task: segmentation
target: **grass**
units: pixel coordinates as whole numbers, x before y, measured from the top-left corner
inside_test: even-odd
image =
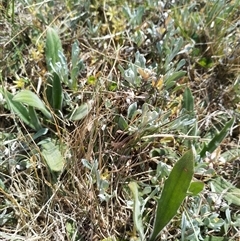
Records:
[[[240,240],[240,228],[239,135],[239,82],[240,78],[239,39],[239,1],[216,0],[204,2],[180,1],[176,2],[142,1],[121,1],[117,0],[101,1],[79,0],[57,1],[12,1],[0,2],[0,57],[0,119],[0,240],[219,240]]]

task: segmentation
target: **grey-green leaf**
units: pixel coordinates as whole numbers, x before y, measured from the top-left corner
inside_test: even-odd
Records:
[[[223,178],[222,177],[218,177],[212,181],[211,182],[212,191],[222,195],[224,196],[222,197],[230,203],[240,206],[240,189],[234,186],[229,182]]]
[[[51,171],[58,172],[62,171],[63,167],[64,167],[65,161],[59,149],[59,146],[56,145],[49,139],[42,141],[39,143],[41,146],[42,152],[41,152],[48,166]]]
[[[163,82],[166,82],[163,84],[165,84],[167,89],[171,88],[175,83],[175,81],[176,81],[186,75],[186,71],[179,71],[172,73],[168,75],[165,78],[167,79]]]
[[[87,103],[85,103],[83,104],[74,110],[71,114],[69,119],[73,121],[80,120],[84,118],[86,116],[87,116],[91,108],[91,106]]]
[[[142,217],[140,206],[140,203],[138,191],[138,187],[136,183],[137,182],[130,182],[129,185],[128,185],[131,190],[133,194],[134,201],[133,210],[133,217],[134,225],[139,234],[141,241],[144,241],[144,230],[143,226]]]

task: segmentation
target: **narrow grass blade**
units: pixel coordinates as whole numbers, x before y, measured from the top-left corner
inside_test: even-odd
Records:
[[[138,187],[136,183],[137,182],[130,182],[129,185],[128,185],[131,190],[133,194],[134,201],[133,214],[134,225],[136,229],[137,230],[141,240],[144,241],[144,230],[142,220],[142,216],[140,206],[139,196],[138,191]]]
[[[223,129],[217,134],[214,137],[208,144],[204,146],[200,153],[201,158],[203,158],[205,157],[207,152],[210,153],[212,153],[220,144],[228,134],[229,131],[233,125],[234,122],[234,118],[233,118],[228,122],[227,122]]]
[[[169,176],[164,185],[162,193],[160,198],[157,202],[157,207],[153,229],[153,231],[149,240],[150,241],[154,241],[157,237],[161,231],[177,213],[178,210],[181,204],[187,195],[188,189],[190,185],[194,172],[194,156],[192,150],[190,150],[183,155],[177,162],[174,166]]]

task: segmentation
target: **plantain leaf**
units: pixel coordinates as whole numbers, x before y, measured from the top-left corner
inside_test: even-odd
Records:
[[[51,119],[52,117],[51,113],[46,109],[45,105],[36,94],[29,90],[22,90],[22,91],[16,94],[13,98],[13,100],[19,102],[27,104],[29,106],[35,107],[35,108],[40,110],[45,116],[46,118]]]
[[[52,108],[56,111],[60,110],[60,111],[62,110],[63,94],[61,82],[59,77],[55,72],[53,75],[53,86],[51,91],[52,97],[52,101],[53,105]]]
[[[174,166],[169,176],[164,185],[162,193],[160,199],[157,200],[157,208],[154,222],[153,231],[149,240],[150,241],[154,241],[162,230],[176,214],[181,204],[187,195],[188,189],[190,185],[194,172],[194,157],[193,152],[194,151],[190,150],[183,155],[177,162]]]
[[[29,116],[32,124],[34,125],[35,129],[35,130],[40,131],[38,130],[42,129],[42,127],[36,112],[32,106],[29,106],[28,111],[29,109]]]
[[[47,30],[46,41],[46,59],[48,70],[51,71],[52,69],[50,65],[51,62],[54,67],[56,63],[59,62],[59,58],[58,51],[64,52],[63,51],[62,46],[60,38],[57,33],[56,30],[50,27],[49,26]]]
[[[33,124],[30,118],[29,112],[28,110],[22,103],[14,101],[13,99],[13,95],[9,92],[0,88],[0,91],[4,96],[7,102],[7,108],[14,113],[27,125],[33,129],[36,130],[36,128]]]
[[[39,143],[37,143],[41,145],[42,152],[41,152],[48,166],[51,171],[58,172],[62,171],[63,168],[65,163],[64,159],[59,149],[59,146],[55,145],[50,139],[45,139]]]

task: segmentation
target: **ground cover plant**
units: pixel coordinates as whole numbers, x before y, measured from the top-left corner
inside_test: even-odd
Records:
[[[213,0],[209,1],[168,1],[74,0],[60,1],[9,0],[0,2],[0,82],[0,240],[151,240],[240,240],[240,152],[239,148],[240,90],[240,17],[240,1]]]

